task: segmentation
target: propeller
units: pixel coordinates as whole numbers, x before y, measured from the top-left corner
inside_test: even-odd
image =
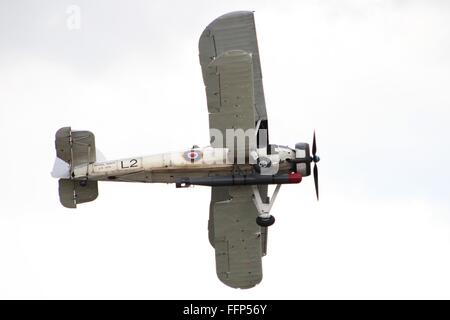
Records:
[[[293,164],[292,169],[294,171],[297,169],[296,165],[300,163],[305,163],[309,165],[313,162],[314,162],[313,174],[316,194],[317,200],[319,200],[319,194],[318,175],[318,171],[317,162],[321,161],[320,160],[320,157],[316,154],[317,152],[317,147],[315,130],[314,129],[313,137],[313,141],[311,150],[312,156],[295,158],[291,159],[287,159],[285,160]],[[305,143],[297,143],[296,145],[296,149],[298,148],[302,150],[309,149],[309,145]],[[309,176],[309,171],[308,174]]]
[[[312,160],[314,163],[313,173],[315,189],[316,193],[317,200],[319,200],[319,195],[318,176],[318,172],[317,161],[318,163],[320,161],[320,157],[316,155],[317,149],[316,143],[316,139],[315,130],[313,134],[312,154]]]

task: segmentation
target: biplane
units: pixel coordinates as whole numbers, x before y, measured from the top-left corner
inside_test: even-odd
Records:
[[[211,145],[201,148],[195,145],[182,151],[108,161],[97,158],[94,135],[88,131],[77,131],[65,126],[56,132],[55,146],[57,155],[52,175],[59,179],[59,195],[61,204],[68,208],[76,208],[78,204],[93,201],[98,197],[98,181],[161,183],[174,183],[178,189],[197,185],[211,187],[211,197],[208,226],[209,240],[215,251],[217,276],[222,282],[233,288],[250,288],[262,281],[262,258],[267,252],[268,227],[276,221],[270,211],[282,184],[299,184],[303,177],[311,175],[311,164],[314,163],[313,173],[318,200],[318,177],[315,132],[311,149],[308,143],[297,143],[294,148],[269,143],[268,120],[265,103],[259,54],[253,12],[241,11],[222,15],[205,28],[199,39],[199,56],[206,93]],[[268,185],[276,186],[270,196]]]

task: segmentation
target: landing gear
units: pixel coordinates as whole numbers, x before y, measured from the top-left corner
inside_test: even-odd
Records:
[[[259,216],[256,218],[256,222],[259,226],[264,227],[268,227],[274,224],[275,223],[275,219],[274,216],[270,215],[267,217],[263,217]]]
[[[258,187],[255,185],[252,186],[253,192],[253,201],[257,209],[258,213],[258,217],[256,218],[256,222],[259,226],[264,227],[269,227],[275,223],[275,219],[270,213],[271,208],[275,200],[281,186],[279,183],[276,187],[272,196],[270,199],[269,203],[263,202],[260,195]]]

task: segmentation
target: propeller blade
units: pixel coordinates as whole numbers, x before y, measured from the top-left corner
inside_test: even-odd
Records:
[[[316,162],[314,165],[313,172],[315,188],[317,200],[319,200],[319,194],[318,177],[318,170]]]
[[[314,129],[313,138],[312,152],[313,158],[316,154],[317,149],[316,146],[316,140],[315,131]]]

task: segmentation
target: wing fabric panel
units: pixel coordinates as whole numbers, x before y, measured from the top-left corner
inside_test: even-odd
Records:
[[[217,80],[208,76],[207,66],[217,57],[226,52],[232,50],[241,50],[251,54],[253,62],[253,78],[254,96],[256,112],[256,120],[267,120],[261,70],[260,60],[253,12],[247,11],[239,11],[226,14],[218,18],[206,27],[199,40],[199,55],[207,96],[208,104],[208,108],[213,107],[218,103],[214,96],[214,92],[208,89],[208,87],[213,88],[217,85]]]
[[[226,51],[207,66],[207,77],[214,80],[209,82],[214,84],[206,88],[212,97],[208,100],[214,100],[214,103],[208,104],[210,129],[217,129],[221,131],[223,138],[226,138],[226,129],[241,129],[246,130],[255,128],[255,115],[253,85],[253,68],[251,55],[244,51],[238,50]],[[212,131],[212,147],[226,147],[225,140],[219,141]]]
[[[254,286],[262,280],[262,263],[261,258],[262,254],[261,229],[255,222],[257,211],[252,199],[252,190],[250,186],[235,186],[229,188],[230,199],[214,203],[214,240],[216,255],[216,268],[217,274],[220,280],[229,286],[236,288],[249,288]]]
[[[214,249],[214,206],[216,202],[224,201],[230,199],[229,187],[211,187],[211,199],[209,211],[208,230],[208,236],[210,244]],[[261,230],[261,240],[262,256],[265,256],[267,253],[268,227],[262,227]],[[261,198],[265,203],[269,203],[268,190],[268,185],[259,185],[258,188],[260,192]]]
[[[209,240],[213,248],[214,246],[214,206],[216,202],[224,201],[230,199],[229,191],[229,187],[225,186],[226,187],[211,187],[211,197],[210,208],[208,224],[208,232]]]

